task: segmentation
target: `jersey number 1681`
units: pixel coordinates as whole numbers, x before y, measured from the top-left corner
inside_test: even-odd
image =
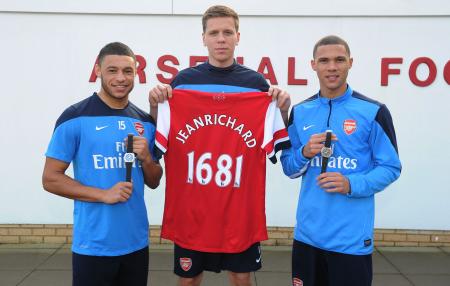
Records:
[[[187,154],[188,158],[188,170],[187,183],[193,184],[194,174],[194,165],[195,167],[195,177],[198,183],[202,185],[206,185],[210,183],[213,177],[213,171],[211,165],[211,163],[207,161],[212,159],[212,155],[209,151],[199,156],[197,162],[195,163],[194,151]],[[232,175],[230,170],[233,164],[233,160],[229,154],[223,154],[218,157],[217,162],[217,171],[214,176],[214,180],[217,186],[222,187],[227,187],[230,183],[232,179]],[[235,158],[235,170],[233,186],[235,187],[239,187],[240,183],[243,159],[242,155]]]

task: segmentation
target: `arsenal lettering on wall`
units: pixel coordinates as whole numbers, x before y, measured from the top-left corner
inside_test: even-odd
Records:
[[[438,65],[430,57],[419,57],[412,60],[408,67],[404,67],[402,57],[383,57],[380,61],[381,65],[380,72],[380,86],[388,86],[390,77],[395,75],[400,76],[402,69],[408,69],[409,80],[413,84],[419,87],[426,87],[431,85],[441,73],[447,85],[450,85],[450,60],[442,67]],[[160,71],[166,74],[158,73],[155,75],[158,81],[168,85],[177,74],[181,68],[178,58],[173,55],[163,55],[157,59],[157,66]],[[270,57],[262,57],[258,66],[257,71],[263,75],[272,85],[278,85],[279,83]],[[287,85],[305,85],[309,84],[307,79],[297,77],[296,72],[296,57],[288,57],[287,61],[288,65],[287,72]],[[147,66],[147,61],[142,55],[136,55],[137,64],[137,72],[139,83],[143,84],[147,83],[147,79],[145,69]],[[207,56],[189,56],[189,66],[192,67],[207,60]],[[97,78],[94,67],[89,78],[89,82],[95,82]],[[418,76],[418,68],[425,68],[427,75],[422,78]],[[236,60],[239,64],[244,64],[244,57],[237,57]],[[94,66],[98,62],[96,60]]]

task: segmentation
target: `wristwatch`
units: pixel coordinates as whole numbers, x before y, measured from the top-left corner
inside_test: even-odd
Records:
[[[321,172],[322,173],[326,172],[327,167],[329,159],[331,156],[333,152],[331,146],[331,140],[332,132],[331,130],[327,130],[326,133],[326,139],[324,145],[321,150],[322,161]]]
[[[126,177],[125,181],[127,182],[131,182],[131,176],[132,166],[135,160],[135,155],[133,152],[133,134],[128,134],[127,147],[127,151],[125,154],[123,158],[126,166]]]

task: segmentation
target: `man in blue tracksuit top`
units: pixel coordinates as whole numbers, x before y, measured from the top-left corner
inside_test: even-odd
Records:
[[[293,107],[290,115],[288,131],[292,147],[282,153],[281,159],[284,173],[293,179],[302,176],[302,180],[297,211],[297,223],[295,227],[292,260],[292,282],[294,286],[302,285],[307,286],[325,285],[360,286],[371,285],[372,277],[372,261],[374,217],[374,194],[381,191],[398,178],[401,171],[401,164],[399,159],[395,133],[391,116],[385,105],[368,98],[353,90],[346,82],[348,72],[352,65],[348,44],[342,39],[336,36],[327,36],[319,41],[314,48],[311,64],[319,79],[320,85],[319,93]],[[331,131],[331,156],[328,157],[326,146],[326,131]],[[323,162],[325,171],[321,173]]]
[[[141,110],[128,100],[129,94],[133,88],[136,71],[136,57],[130,48],[122,43],[117,42],[108,44],[101,49],[95,69],[96,74],[101,80],[101,88],[99,92],[67,108],[58,119],[46,153],[46,159],[43,175],[43,185],[46,191],[74,200],[74,218],[72,252],[73,286],[78,286],[147,285],[148,267],[148,222],[144,196],[144,184],[152,188],[157,188],[162,174],[162,167],[153,158],[151,154],[155,133],[155,124],[149,114]],[[128,150],[136,154],[136,160],[124,161]],[[75,177],[69,177],[65,172],[72,162]],[[131,182],[126,180],[126,165],[131,169]],[[133,141],[123,140],[132,134]]]

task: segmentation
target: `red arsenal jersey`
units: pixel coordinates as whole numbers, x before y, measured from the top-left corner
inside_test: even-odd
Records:
[[[284,146],[289,147],[289,139],[280,112],[272,98],[263,92],[227,93],[208,93],[196,91],[175,89],[172,98],[159,105],[155,146],[164,154],[166,177],[166,192],[162,231],[162,237],[173,241],[181,247],[204,252],[238,253],[244,251],[254,243],[267,239],[265,208],[265,190],[266,156],[276,163],[275,153]]]

